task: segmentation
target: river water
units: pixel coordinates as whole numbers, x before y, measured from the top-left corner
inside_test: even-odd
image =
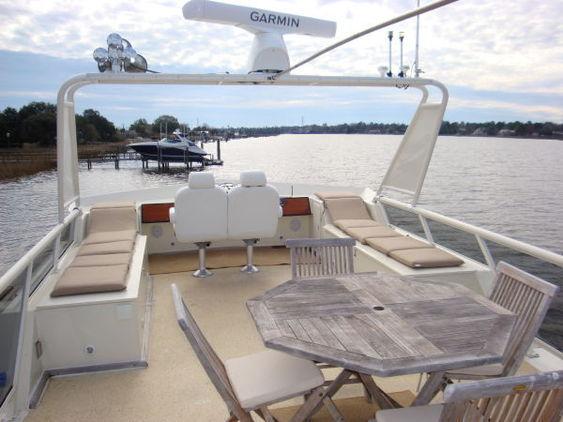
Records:
[[[559,253],[563,253],[563,166],[563,142],[550,140],[450,137],[439,137],[420,202],[432,210]],[[377,187],[400,141],[401,136],[385,135],[281,135],[276,137],[233,140],[222,144],[223,167],[211,167],[217,178],[235,180],[242,169],[264,169],[270,181],[326,185]],[[0,274],[4,272],[56,223],[56,171],[51,171],[13,181],[0,182]],[[158,173],[156,169],[142,170],[140,162],[122,162],[120,170],[115,170],[112,163],[94,165],[91,171],[81,164],[80,181],[82,196],[175,184],[180,185],[186,182],[187,174],[181,167],[169,173]],[[511,253],[491,243],[495,258],[506,260],[558,284],[563,284],[563,270],[550,265],[541,265],[536,260]],[[563,300],[558,296],[543,326],[541,336],[563,350]],[[477,246],[473,239],[435,224],[433,230],[439,243],[456,246],[469,255],[480,259]],[[415,231],[420,231],[416,221],[406,215],[392,213],[392,222],[404,225]],[[205,147],[215,154],[215,143]]]

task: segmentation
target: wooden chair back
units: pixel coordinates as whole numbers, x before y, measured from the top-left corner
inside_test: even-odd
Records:
[[[516,314],[516,321],[505,354],[503,363],[504,367],[502,376],[514,375],[520,366],[542,323],[552,300],[560,288],[556,286],[504,262],[500,262],[497,266],[497,277],[489,299]]]
[[[286,240],[286,247],[290,249],[290,254],[292,274],[293,279],[315,278],[354,273],[353,250],[355,244],[355,240],[351,238],[336,238],[320,239],[303,238],[299,239],[290,239]]]
[[[465,422],[469,421],[482,422],[507,422],[511,421],[526,422],[533,422],[542,421],[546,422],[559,421],[563,403],[563,371],[558,371],[522,376],[490,379],[468,383],[461,383],[449,385],[444,391],[444,407],[439,422]]]
[[[223,363],[205,337],[186,305],[176,285],[172,283],[172,294],[178,323],[186,337],[209,378],[224,401],[230,413],[243,422],[252,422],[251,415],[242,408],[233,390]]]

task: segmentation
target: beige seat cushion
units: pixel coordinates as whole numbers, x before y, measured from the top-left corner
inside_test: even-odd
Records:
[[[111,265],[109,266],[83,267],[70,267],[66,269],[56,284],[51,294],[53,297],[79,294],[120,291],[126,288],[128,265]]]
[[[100,243],[92,244],[81,246],[78,252],[78,256],[87,255],[96,255],[126,253],[132,253],[134,246],[134,241],[118,241],[116,242]]]
[[[448,372],[448,376],[455,379],[455,375],[458,374],[461,376],[466,375],[489,376],[499,376],[502,372],[504,368],[503,364],[497,363],[499,364],[492,364],[486,365],[470,368],[465,368],[456,370],[452,372]]]
[[[73,267],[94,267],[98,266],[121,265],[129,265],[131,259],[132,253],[116,253],[114,254],[86,255],[78,256],[75,257],[70,266]]]
[[[132,207],[120,207],[118,208],[94,208],[90,210],[87,233],[89,235],[93,233],[114,231],[135,230],[135,232],[137,228],[136,219],[136,210]]]
[[[334,221],[334,225],[343,230],[350,228],[361,227],[369,227],[382,226],[375,221],[371,219],[344,219],[340,220]]]
[[[324,201],[328,199],[354,198],[358,198],[360,196],[359,195],[352,192],[336,191],[334,192],[315,192],[314,195],[315,195],[320,199]]]
[[[97,203],[91,206],[91,209],[108,208],[135,208],[135,202],[131,201],[121,201],[119,202],[111,202]]]
[[[360,219],[369,220],[371,217],[362,199],[360,198],[344,198],[340,199],[330,199],[325,201],[326,206],[333,222],[334,221],[349,219]]]
[[[430,244],[418,240],[411,237],[403,236],[398,236],[396,237],[374,238],[368,238],[366,241],[367,244],[382,253],[388,255],[390,252],[398,250],[409,249],[432,248]]]
[[[120,241],[134,241],[136,237],[136,230],[119,230],[121,231],[98,232],[94,232],[90,234],[83,240],[82,244],[85,245],[92,244],[113,242]]]
[[[288,354],[272,350],[262,352],[238,358],[230,359],[225,362],[225,367],[234,391],[241,405],[245,409],[250,410],[264,405],[300,395],[323,384],[324,378],[321,372],[313,362],[295,357]]]
[[[390,253],[389,256],[407,266],[414,268],[425,268],[448,267],[455,267],[463,264],[462,260],[442,250],[435,248],[426,248],[422,249],[409,249],[397,250]]]
[[[443,409],[443,405],[439,404],[434,405],[410,407],[397,409],[389,409],[377,411],[375,421],[378,422],[438,422],[440,418]]]
[[[346,229],[345,232],[350,236],[364,244],[365,244],[368,238],[393,237],[397,236],[398,233],[392,229],[388,227],[382,226],[375,226],[371,227],[354,227]]]

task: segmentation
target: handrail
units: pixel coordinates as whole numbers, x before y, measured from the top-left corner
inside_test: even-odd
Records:
[[[418,215],[430,220],[452,227],[473,235],[478,238],[488,240],[514,250],[537,258],[563,268],[563,255],[558,254],[542,248],[537,247],[479,227],[443,215],[417,206],[413,206],[398,200],[382,196],[375,197],[375,201],[379,201],[380,203]]]
[[[80,210],[75,209],[65,218],[63,222],[58,224],[50,231],[26,253],[13,265],[9,269],[0,279],[0,292],[10,285],[11,282],[15,279],[32,264],[36,257],[55,240],[60,237],[61,233],[67,226],[73,222],[80,213]],[[58,245],[56,245],[54,250],[58,250]]]

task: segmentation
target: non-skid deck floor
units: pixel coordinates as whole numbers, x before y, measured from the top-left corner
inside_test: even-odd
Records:
[[[198,322],[212,344],[223,359],[235,357],[263,350],[263,345],[245,305],[247,299],[257,296],[289,279],[291,270],[287,265],[263,267],[259,273],[251,275],[240,273],[238,267],[215,270],[215,275],[207,279],[196,279],[189,273],[166,274],[153,276],[154,289],[149,350],[149,367],[145,369],[108,373],[55,378],[50,380],[38,408],[30,412],[25,422],[152,421],[224,421],[228,416],[225,406],[211,384],[177,325],[170,290],[171,283],[176,283]],[[387,391],[415,390],[418,377],[414,375],[376,380]],[[345,387],[337,397],[359,396],[363,393],[358,385]],[[300,398],[282,404],[286,406],[299,404]]]

